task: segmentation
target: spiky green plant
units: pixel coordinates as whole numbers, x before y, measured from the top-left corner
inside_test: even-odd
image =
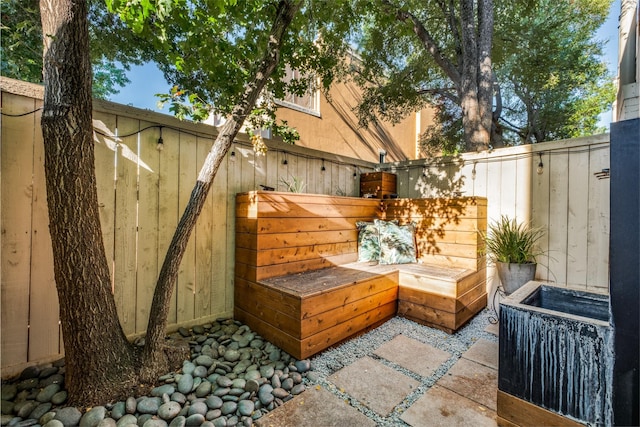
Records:
[[[287,191],[294,193],[302,193],[306,187],[306,186],[302,180],[295,176],[291,176],[291,178],[287,179],[283,177],[280,180],[282,184],[286,187]]]
[[[519,264],[532,263],[536,263],[536,257],[542,254],[536,245],[539,239],[543,236],[544,232],[541,228],[532,227],[530,223],[518,223],[515,219],[511,219],[506,216],[501,216],[500,220],[494,222],[489,225],[487,233],[480,232],[485,245],[483,253],[486,254],[491,262],[517,263]]]

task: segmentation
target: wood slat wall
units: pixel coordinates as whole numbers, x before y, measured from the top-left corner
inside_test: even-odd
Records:
[[[145,332],[155,282],[176,225],[193,188],[200,167],[213,141],[214,128],[176,120],[172,117],[102,101],[94,101],[94,126],[107,136],[96,134],[96,172],[102,229],[118,312],[125,333],[132,336]],[[49,361],[63,356],[63,345],[59,325],[44,179],[40,111],[20,117],[2,116],[1,142],[2,168],[2,237],[1,250],[2,376],[13,375],[29,363]],[[346,159],[275,141],[266,141],[270,149],[266,156],[256,156],[246,136],[240,136],[232,149],[236,154],[232,160],[229,155],[222,164],[188,246],[172,298],[169,316],[169,330],[233,315],[233,299],[235,251],[235,193],[259,189],[261,184],[283,189],[281,178],[301,177],[310,192],[330,191],[333,195],[338,189],[357,197],[360,183],[352,178],[354,170],[371,171],[374,165],[354,159]],[[41,105],[42,87],[0,78],[2,110],[5,114],[30,113]],[[156,149],[161,125],[164,150]],[[320,171],[324,157],[325,171]],[[281,164],[286,157],[288,165]]]

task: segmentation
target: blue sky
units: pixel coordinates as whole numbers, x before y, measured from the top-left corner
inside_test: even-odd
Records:
[[[170,92],[170,87],[163,78],[162,74],[154,64],[148,64],[141,66],[134,66],[128,74],[131,83],[121,89],[119,94],[112,96],[111,100],[118,103],[161,112],[169,115],[168,107],[157,109],[157,100],[154,94],[161,93],[166,93]],[[596,37],[600,40],[606,41],[603,59],[607,64],[612,75],[617,73],[618,27],[618,20],[620,8],[620,0],[615,0],[611,7],[608,18],[598,32]],[[600,115],[600,126],[608,126],[611,120],[611,110]]]

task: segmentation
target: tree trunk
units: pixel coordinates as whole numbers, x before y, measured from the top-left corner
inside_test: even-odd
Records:
[[[477,151],[487,150],[491,141],[491,133],[493,118],[492,112],[493,106],[493,83],[494,81],[492,69],[491,52],[493,40],[494,15],[493,8],[493,0],[481,0],[477,2],[477,16],[478,23],[477,42],[478,56],[477,60],[478,68],[477,76],[478,86],[478,94],[479,112],[482,131],[482,135],[480,140],[474,141]]]
[[[101,232],[94,167],[94,146],[92,130],[91,68],[89,56],[89,40],[86,2],[81,0],[41,0],[40,7],[44,38],[44,105],[41,122],[44,144],[47,199],[54,259],[54,271],[60,307],[60,314],[66,357],[66,370],[65,381],[71,403],[82,405],[111,401],[124,397],[129,389],[136,384],[136,350],[126,339],[118,319]]]
[[[453,23],[456,22],[455,10],[452,3],[446,6],[443,2],[441,8],[446,16],[453,36],[456,49],[457,66],[446,57],[422,22],[414,15],[393,4],[388,0],[381,0],[383,4],[394,13],[397,20],[410,23],[414,32],[427,52],[432,56],[435,62],[455,85],[461,109],[466,151],[480,151],[488,149],[491,139],[492,118],[493,82],[491,59],[491,50],[494,20],[493,15],[493,0],[460,0],[460,31],[458,32]]]
[[[462,31],[462,44],[461,83],[459,87],[459,97],[461,101],[462,118],[467,151],[481,151],[489,148],[491,129],[492,95],[491,86],[491,61],[490,57],[493,25],[493,13],[492,0],[479,0],[475,9],[475,0],[460,0],[461,12],[460,16]]]
[[[222,128],[206,158],[191,194],[190,199],[180,220],[164,260],[157,282],[151,307],[143,356],[143,369],[140,376],[144,380],[154,380],[162,370],[158,371],[158,367],[165,363],[163,344],[170,300],[178,273],[178,269],[185,252],[186,246],[204,204],[214,178],[224,157],[247,117],[253,108],[268,80],[278,64],[280,49],[287,29],[301,5],[301,0],[280,0],[270,34],[267,48],[254,79],[246,88],[241,102],[234,108],[231,116]]]

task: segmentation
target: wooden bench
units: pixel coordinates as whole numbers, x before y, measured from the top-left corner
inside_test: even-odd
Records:
[[[343,340],[383,323],[397,313],[417,321],[452,332],[486,306],[485,275],[484,263],[478,255],[477,229],[486,229],[486,200],[469,198],[455,199],[385,200],[274,192],[251,192],[237,195],[236,222],[235,317],[296,358],[306,358]],[[371,221],[376,218],[416,222],[419,260],[423,264],[379,265],[372,263],[357,263],[357,236],[356,221]]]

